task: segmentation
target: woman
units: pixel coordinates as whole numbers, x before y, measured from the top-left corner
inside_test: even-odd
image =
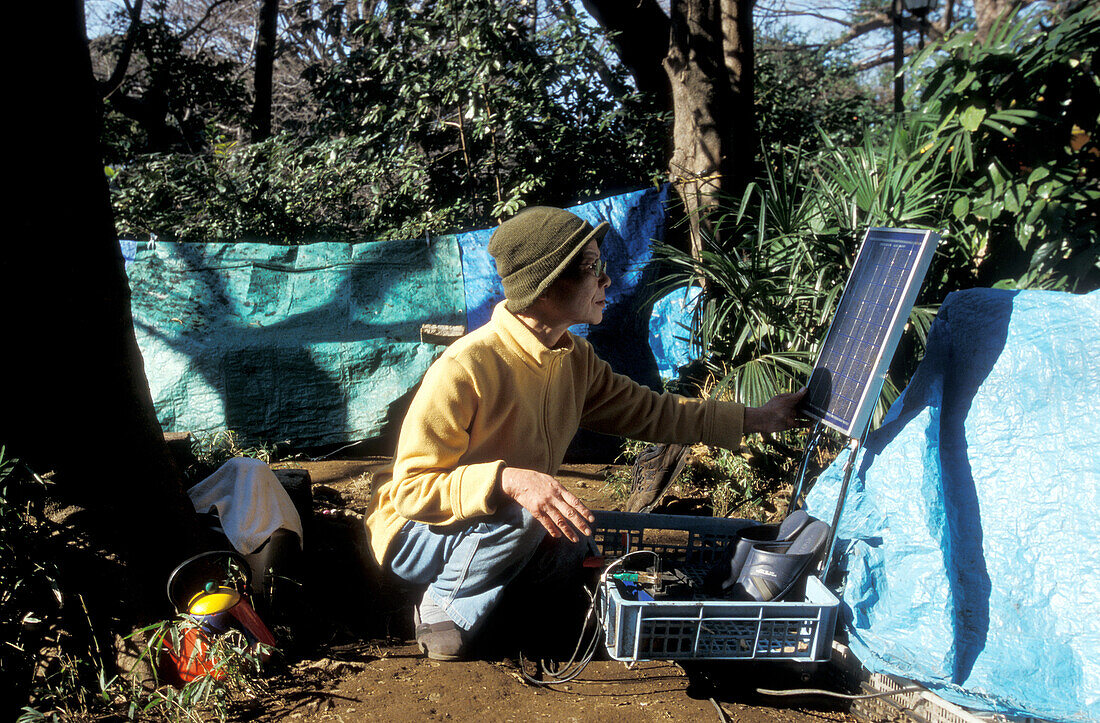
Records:
[[[760,408],[654,392],[611,370],[586,341],[567,332],[571,325],[601,323],[610,281],[599,247],[609,225],[593,226],[566,210],[535,206],[504,222],[493,234],[489,246],[507,298],[495,308],[490,322],[449,347],[427,372],[403,422],[393,465],[378,476],[367,520],[373,554],[381,565],[409,582],[428,586],[414,613],[417,643],[430,658],[447,661],[465,658],[470,641],[496,605],[504,589],[531,558],[545,535],[577,542],[591,534],[592,512],[553,478],[578,427],[655,442],[696,443],[738,448],[743,433],[782,431],[796,424],[795,408],[804,391],[777,396]]]

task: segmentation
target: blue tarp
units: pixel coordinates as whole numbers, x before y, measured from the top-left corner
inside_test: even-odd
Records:
[[[690,320],[702,294],[701,287],[691,286],[674,290],[664,295],[654,303],[649,326],[650,335],[649,344],[657,362],[659,374],[664,381],[677,378],[680,368],[688,364],[699,356],[701,350],[692,344]]]
[[[166,431],[208,432],[231,428],[246,438],[311,445],[377,438],[399,421],[405,400],[443,347],[420,341],[421,324],[465,325],[471,329],[485,322],[502,293],[485,247],[492,230],[414,240],[351,244],[323,243],[294,246],[236,243],[200,244],[121,242],[131,288],[134,323],[158,417]],[[649,243],[663,237],[667,186],[613,197],[571,209],[590,221],[608,220],[612,227],[602,248],[613,279],[603,325],[591,330],[579,328],[616,370],[649,385],[658,385],[657,363],[668,365],[663,352],[657,360],[648,346],[649,326],[648,284],[654,273]],[[678,328],[684,320],[670,319],[667,323]]]
[[[949,700],[975,708],[1061,720],[1100,720],[1100,411],[1100,291],[1083,296],[1053,292],[976,289],[949,295],[932,326],[927,352],[914,377],[861,452],[838,531],[839,559],[847,574],[843,597],[850,647],[868,669],[918,680]],[[831,517],[846,455],[821,475],[809,497],[808,507],[815,515]]]

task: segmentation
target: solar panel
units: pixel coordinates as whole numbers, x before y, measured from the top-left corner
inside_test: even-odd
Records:
[[[872,228],[867,232],[807,386],[808,391],[801,408],[807,416],[819,420],[848,437],[860,437],[866,429],[892,358],[939,239],[938,234],[924,230]]]

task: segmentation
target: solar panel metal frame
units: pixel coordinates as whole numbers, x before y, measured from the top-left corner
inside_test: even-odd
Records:
[[[872,227],[866,233],[828,332],[820,350],[808,384],[809,389],[800,410],[809,417],[818,420],[847,437],[859,439],[867,428],[891,361],[939,240],[939,234],[926,230]],[[863,265],[869,264],[875,246],[884,243],[903,243],[917,245],[916,252],[905,267],[895,267],[900,273],[892,278],[900,282],[901,293],[891,306],[878,316],[887,333],[874,349],[858,358],[865,361],[871,372],[861,384],[853,411],[842,416],[834,411],[831,391],[823,406],[814,402],[816,387],[840,371],[828,366],[834,362],[857,358],[835,353],[841,334],[835,330],[852,310],[848,301],[863,290],[852,288],[852,281],[864,273]]]

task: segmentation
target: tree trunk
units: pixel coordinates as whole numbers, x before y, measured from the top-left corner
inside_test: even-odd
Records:
[[[691,224],[691,251],[698,259],[704,233],[715,233],[706,216],[718,204],[719,194],[739,195],[753,177],[757,142],[754,115],[754,50],[751,0],[671,0],[671,17],[665,15],[655,0],[622,3],[611,0],[584,0],[585,7],[605,29],[616,32],[615,48],[639,90],[664,103],[670,95],[674,118],[669,172]],[[656,71],[657,64],[663,65],[664,77],[660,78]]]
[[[752,7],[750,0],[673,0],[671,41],[664,64],[671,85],[674,111],[673,152],[669,167],[670,176],[682,200],[692,228],[692,253],[698,258],[704,234],[713,234],[714,230],[707,217],[719,201],[720,194],[740,194],[752,178],[756,146],[753,100],[754,69]]]
[[[279,0],[263,0],[259,13],[254,81],[254,103],[250,119],[251,141],[257,142],[271,136],[272,99],[273,93],[273,70],[275,54],[277,23],[279,11]]]
[[[25,111],[11,116],[15,123],[10,168],[18,169],[19,179],[10,189],[10,227],[0,286],[0,326],[7,340],[0,377],[0,443],[39,472],[56,471],[57,491],[69,501],[86,507],[114,547],[143,570],[157,572],[147,580],[163,585],[163,576],[193,545],[196,522],[155,417],[129,307],[129,289],[114,226],[99,145],[100,109],[84,31],[81,0],[57,3],[19,3],[13,6],[21,57],[28,60],[14,77],[11,91],[26,101]]]
[[[1016,8],[1025,4],[1023,0],[974,0],[974,10],[977,38],[984,43],[995,23],[1001,18]]]
[[[667,111],[672,109],[669,80],[662,66],[662,59],[668,50],[670,25],[669,19],[656,0],[639,0],[626,5],[616,0],[583,0],[583,5],[589,13],[603,28],[613,33],[612,43],[621,62],[630,73],[638,91],[652,99],[657,107]]]

